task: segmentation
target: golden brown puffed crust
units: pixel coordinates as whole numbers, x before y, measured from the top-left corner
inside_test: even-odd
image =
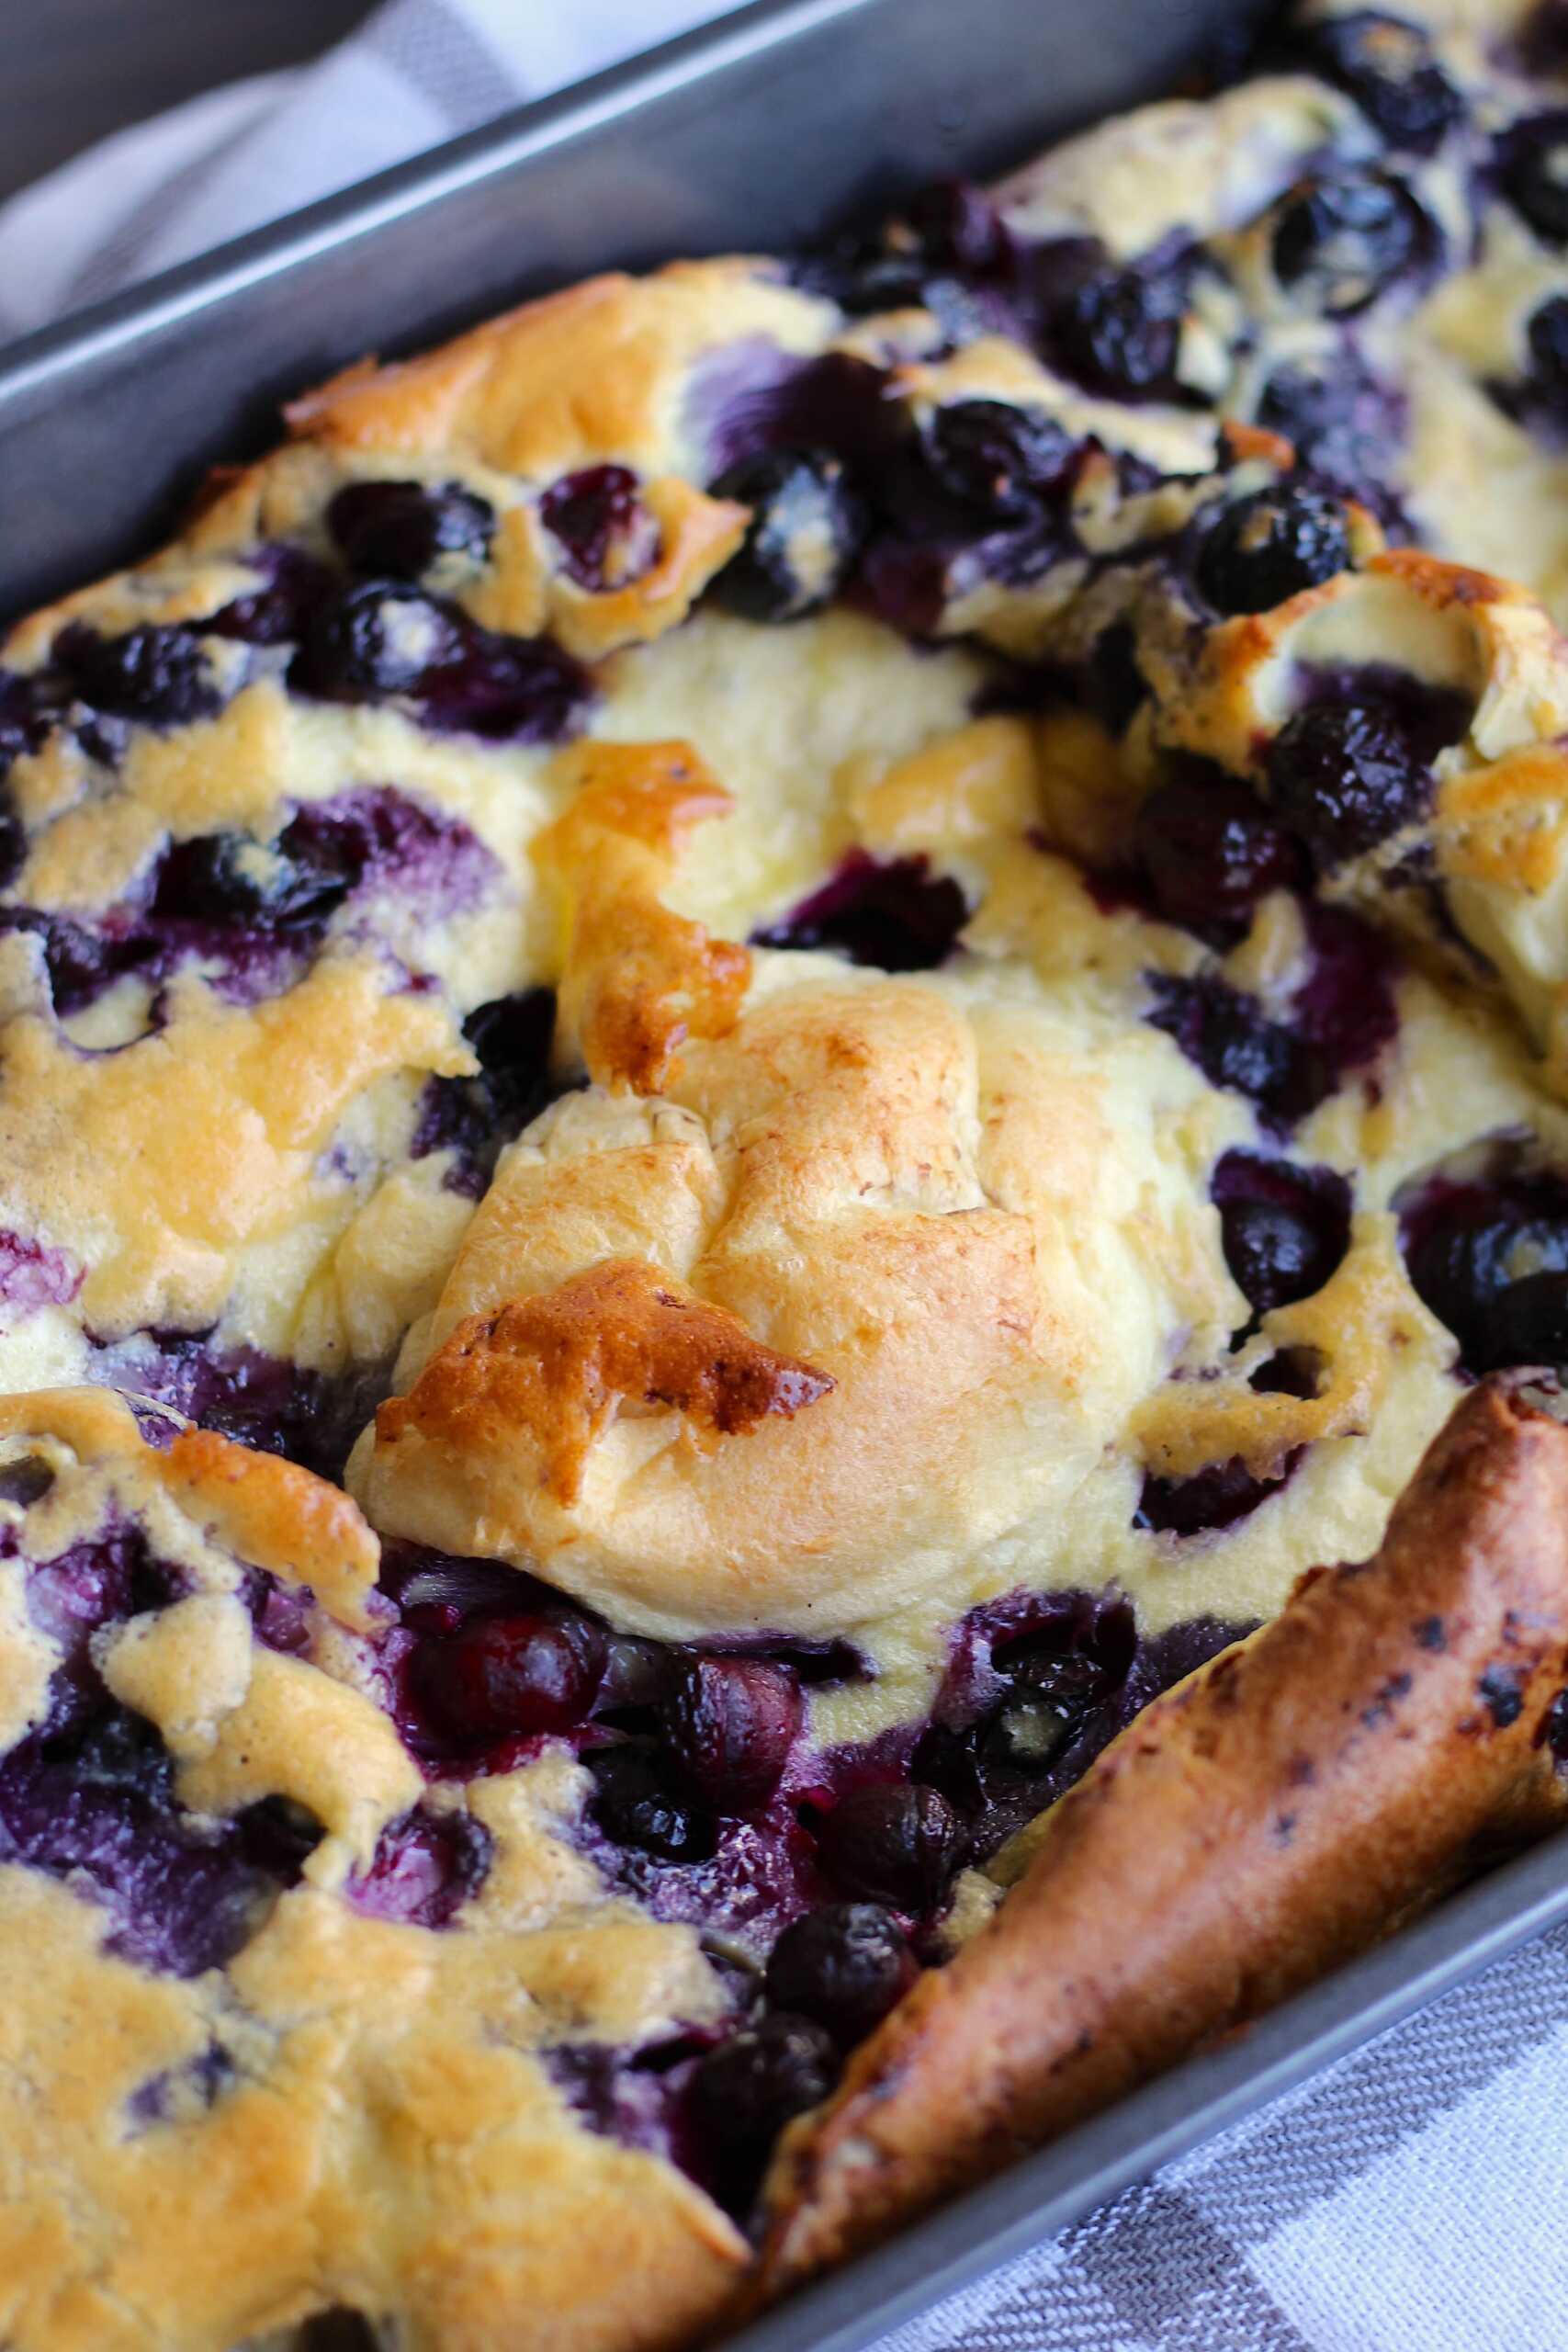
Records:
[[[533,854],[565,902],[567,940],[559,994],[562,1013],[592,1077],[648,1095],[664,1090],[687,1037],[719,1038],[734,1027],[750,975],[751,956],[742,944],[711,937],[703,925],[681,917],[661,902],[681,850],[694,826],[730,810],[732,798],[692,746],[682,743],[592,743],[570,747],[555,763],[563,790],[570,796],[565,814],[535,842]]]
[[[1216,2034],[1247,2021],[1366,1944],[1452,1879],[1488,1831],[1561,1818],[1568,1797],[1545,1738],[1548,1711],[1568,1675],[1568,1431],[1497,1385],[1486,1385],[1461,1404],[1396,1508],[1382,1549],[1371,1562],[1308,1571],[1278,1619],[1151,1704],[1036,1828],[1022,1877],[992,1922],[943,1971],[929,1973],[853,2058],[840,2091],[786,2133],[768,2186],[760,2291],[773,2296],[1066,2128]]]
[[[832,1376],[757,1340],[738,1317],[637,1260],[611,1260],[550,1293],[467,1318],[438,1351],[407,1397],[389,1399],[377,1409],[377,1441],[391,1447],[412,1426],[431,1443],[478,1457],[497,1442],[510,1446],[525,1430],[539,1448],[550,1493],[563,1505],[578,1499],[589,1447],[623,1406],[677,1408],[699,1442],[748,1433],[771,1416],[791,1417],[834,1389]]]

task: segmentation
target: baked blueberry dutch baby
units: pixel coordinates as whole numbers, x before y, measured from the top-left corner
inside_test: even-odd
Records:
[[[788,263],[742,256],[594,281],[299,400],[276,454],[218,480],[173,546],[11,628],[0,662],[0,2335],[9,2352],[271,2352],[358,2343],[417,2352],[679,2352],[1256,2014],[1568,1811],[1568,47],[1552,7],[1434,0],[1393,13],[1314,5],[1270,31],[1247,76],[1075,138],[993,190],[931,189],[883,231]]]

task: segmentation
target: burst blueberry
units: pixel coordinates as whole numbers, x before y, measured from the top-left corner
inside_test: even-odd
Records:
[[[785,1928],[775,1942],[767,1964],[765,1982],[769,2000],[776,2008],[808,2018],[829,2033],[840,2047],[847,2049],[875,2027],[914,1981],[919,1972],[908,1939],[895,1916],[879,1904],[833,1903],[817,1908]]]
[[[1351,558],[1345,512],[1339,502],[1306,486],[1295,484],[1261,492],[1226,504],[1201,539],[1195,572],[1201,592],[1216,611],[1228,616],[1263,612],[1348,569]]]
[[[1307,61],[1349,94],[1391,146],[1421,154],[1430,153],[1464,114],[1462,96],[1433,56],[1430,41],[1423,29],[1401,17],[1371,10],[1358,10],[1321,19],[1308,30]]]
[[[964,400],[936,409],[924,435],[927,458],[934,477],[947,495],[979,516],[1014,522],[1031,516],[1061,485],[1075,455],[1075,443],[1061,424],[1040,410],[993,400]]]
[[[698,1861],[712,1854],[714,1841],[711,1823],[701,1809],[671,1786],[658,1760],[641,1746],[626,1745],[602,1749],[588,1758],[596,1783],[592,1812],[603,1832],[617,1844],[673,1862]]]
[[[637,476],[626,467],[607,464],[567,475],[549,486],[540,500],[540,518],[563,549],[567,571],[579,586],[593,594],[633,582],[651,567],[660,552],[660,532],[653,515],[641,500]]]
[[[1272,239],[1273,265],[1280,283],[1303,307],[1328,318],[1347,318],[1362,311],[1424,259],[1431,238],[1431,224],[1406,186],[1392,175],[1372,169],[1301,182],[1282,201],[1276,215]]]
[[[839,592],[852,564],[863,532],[863,515],[840,459],[824,451],[779,449],[761,452],[724,471],[711,486],[712,496],[744,503],[753,511],[741,546],[710,584],[708,594],[725,608],[752,621],[775,623],[799,618],[822,607]]]
[[[818,1826],[819,1854],[829,1880],[847,1894],[884,1904],[913,1916],[928,1912],[940,1904],[964,1858],[965,1842],[961,1823],[951,1804],[933,1787],[875,1783],[851,1792],[840,1799]]]
[[[1568,244],[1568,109],[1554,109],[1511,127],[1503,142],[1500,183],[1506,197],[1542,242],[1557,249]]]
[[[294,666],[294,679],[309,692],[328,699],[354,703],[414,691],[431,669],[455,658],[457,650],[455,633],[445,615],[417,590],[392,580],[363,581],[324,603],[312,615]]]
[[[558,1619],[524,1612],[476,1619],[445,1640],[429,1642],[416,1655],[411,1676],[419,1700],[442,1734],[461,1744],[485,1745],[503,1738],[564,1731],[580,1722],[592,1705],[604,1666],[605,1645],[602,1631],[590,1620],[575,1614]]]
[[[803,1716],[800,1685],[786,1668],[762,1660],[715,1656],[691,1660],[680,1673],[663,1709],[664,1726],[672,1754],[686,1781],[704,1803],[723,1815],[747,1813],[764,1803],[779,1783]]]
[[[818,2104],[831,2091],[839,2071],[838,2052],[825,2029],[805,2018],[774,2012],[739,2032],[705,2057],[694,2076],[692,2090],[694,2111],[705,2138],[725,2158],[722,2172],[740,2166],[747,2175],[743,2196],[784,2126],[795,2116]]]
[[[1430,776],[1404,729],[1391,714],[1373,706],[1324,701],[1306,705],[1285,724],[1269,747],[1267,765],[1270,804],[1282,821],[1307,842],[1320,864],[1327,867],[1369,851],[1423,814],[1430,794]]]
[[[1136,400],[1174,394],[1186,288],[1182,280],[1134,267],[1097,273],[1077,288],[1056,316],[1052,335],[1053,346],[1067,372],[1091,390],[1114,398]]]
[[[82,623],[72,623],[55,640],[52,658],[65,672],[77,696],[98,711],[152,726],[183,725],[214,714],[222,698],[196,632],[176,625],[144,625],[108,638]]]
[[[1134,829],[1134,849],[1161,913],[1173,922],[1201,930],[1243,922],[1269,891],[1297,886],[1304,877],[1301,849],[1244,785],[1217,772],[1179,780],[1156,791],[1141,805]]]
[[[414,582],[441,557],[460,557],[479,564],[488,554],[496,518],[488,500],[453,481],[437,485],[400,480],[355,482],[339,491],[327,506],[327,527],[349,567],[363,576]]]

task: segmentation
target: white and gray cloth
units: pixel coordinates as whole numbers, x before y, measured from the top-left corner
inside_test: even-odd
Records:
[[[1568,1929],[1543,1938],[1285,2099],[889,2337],[879,2352],[1562,2352],[1568,2344]],[[711,0],[387,0],[356,34],[314,66],[225,88],[110,140],[0,209],[0,337],[21,334],[721,12]]]

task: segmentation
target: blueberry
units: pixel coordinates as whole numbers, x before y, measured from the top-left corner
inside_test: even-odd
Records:
[[[799,1684],[786,1668],[758,1660],[718,1656],[692,1660],[681,1672],[663,1710],[665,1729],[673,1756],[689,1785],[706,1805],[723,1814],[746,1813],[762,1804],[778,1785],[801,1722],[802,1703]]]
[[[964,1856],[965,1841],[958,1817],[945,1798],[933,1787],[884,1784],[864,1786],[843,1796],[822,1821],[818,1831],[819,1854],[829,1879],[848,1894],[886,1904],[911,1915],[927,1912],[941,1903]]]
[[[1220,1211],[1224,1251],[1230,1272],[1256,1313],[1262,1314],[1315,1293],[1328,1281],[1343,1259],[1349,1238],[1349,1193],[1344,1180],[1332,1170],[1305,1170],[1286,1161],[1258,1159],[1238,1150],[1224,1156],[1214,1174],[1213,1195]]]
[[[1463,115],[1463,100],[1434,57],[1426,32],[1399,17],[1367,9],[1329,17],[1310,28],[1307,58],[1324,76],[1345,89],[1391,145],[1417,153],[1429,153]]]
[[[962,887],[950,876],[931,874],[924,856],[885,861],[852,852],[829,881],[795,908],[784,921],[755,933],[755,944],[794,949],[826,949],[889,973],[937,968],[953,952],[970,914]]]
[[[820,608],[839,591],[853,561],[864,529],[862,510],[839,458],[821,451],[783,449],[761,452],[725,470],[710,487],[714,497],[737,501],[753,509],[743,544],[710,583],[709,594],[727,609],[754,622],[791,621]]]
[[[1431,224],[1404,183],[1385,173],[1368,170],[1302,182],[1280,202],[1271,241],[1276,277],[1307,308],[1328,318],[1346,318],[1367,308],[1402,274],[1424,256]]]
[[[1134,1525],[1183,1538],[1215,1532],[1234,1525],[1278,1491],[1294,1465],[1296,1455],[1291,1455],[1279,1477],[1264,1478],[1253,1475],[1240,1457],[1231,1457],[1182,1480],[1167,1480],[1148,1476],[1144,1482]]]
[[[1271,805],[1282,820],[1307,842],[1320,864],[1326,867],[1371,850],[1421,815],[1429,796],[1430,778],[1405,732],[1391,716],[1374,707],[1325,701],[1307,705],[1286,723],[1269,747],[1267,767]]]
[[[964,278],[981,278],[1006,273],[1013,258],[1012,240],[994,205],[977,187],[955,176],[935,179],[918,191],[906,207],[906,220],[929,265]]]
[[[1199,929],[1245,921],[1262,897],[1273,889],[1296,887],[1305,876],[1300,846],[1269,816],[1246,786],[1216,773],[1213,777],[1183,779],[1159,788],[1142,804],[1135,824],[1134,847],[1160,912],[1173,922]]]
[[[550,989],[532,988],[483,1002],[464,1019],[463,1033],[479,1062],[489,1109],[496,1124],[525,1124],[537,1100],[548,1092],[550,1055],[555,1028],[556,998]]]
[[[1568,1264],[1568,1224],[1555,1236],[1548,1227],[1524,1226],[1506,1215],[1462,1219],[1439,1216],[1427,1222],[1407,1246],[1407,1263],[1412,1283],[1430,1311],[1456,1335],[1466,1361],[1478,1365],[1485,1355],[1484,1337],[1493,1303],[1509,1282],[1511,1255],[1523,1242]]]
[[[914,1982],[919,1971],[908,1940],[897,1919],[884,1906],[870,1903],[835,1903],[819,1907],[788,1926],[776,1940],[767,1964],[765,1982],[768,1999],[778,2008],[807,2017],[826,2030],[840,2048],[848,2048],[873,2030]]]
[[[839,2055],[828,2032],[808,2018],[775,2012],[737,2033],[704,2058],[693,2077],[692,2097],[695,2117],[709,2140],[734,2163],[756,2173],[781,2131],[792,2118],[820,2103],[831,2091],[839,2072]]]
[[[196,921],[224,927],[239,924],[272,929],[294,928],[324,921],[347,892],[350,877],[234,831],[199,836],[172,846],[160,865],[151,910],[160,918]]]
[[[204,626],[210,633],[259,646],[299,642],[310,611],[340,585],[335,571],[293,546],[267,546],[257,549],[248,560],[251,568],[262,575],[263,585],[236,598],[215,613]]]
[[[1568,1366],[1568,1270],[1546,1269],[1506,1283],[1494,1296],[1481,1314],[1476,1351],[1479,1368],[1492,1370],[1525,1365]]]
[[[1062,481],[1076,452],[1073,439],[1055,420],[1037,410],[992,400],[965,400],[938,408],[926,429],[925,447],[931,469],[946,494],[981,516],[1011,519],[1028,518]]]
[[[199,637],[183,627],[145,625],[115,637],[105,637],[82,623],[72,623],[55,640],[52,658],[64,669],[78,696],[98,711],[155,726],[183,725],[215,713],[222,698],[206,662]]]
[[[1024,1655],[1014,1673],[1015,1692],[995,1713],[985,1733],[982,1751],[987,1760],[1024,1772],[1043,1772],[1059,1757],[1106,1690],[1107,1677],[1096,1661],[1079,1653]]]
[[[1186,287],[1179,281],[1133,267],[1099,273],[1077,288],[1055,320],[1053,340],[1066,371],[1091,390],[1113,398],[1134,400],[1174,393]]]
[[[1255,1000],[1207,975],[1192,978],[1162,974],[1150,976],[1155,1002],[1147,1017],[1151,1024],[1170,1035],[1214,1086],[1247,1096],[1270,1121],[1290,1121],[1303,1114],[1321,1094],[1313,1057],[1303,1041],[1285,1026],[1268,1019]]]
[[[415,690],[428,671],[456,658],[458,650],[454,628],[445,614],[416,590],[394,581],[367,581],[347,589],[321,605],[310,616],[291,676],[309,692],[327,699],[354,703]]]
[[[1266,381],[1258,403],[1257,423],[1290,440],[1302,464],[1334,488],[1357,496],[1392,520],[1397,511],[1386,481],[1400,453],[1404,434],[1402,397],[1381,383],[1357,351],[1342,346],[1320,360],[1304,359],[1277,366]]]
[[[627,1745],[602,1749],[588,1758],[596,1784],[592,1811],[601,1828],[615,1842],[676,1863],[705,1860],[713,1851],[712,1826],[703,1814],[667,1786],[655,1760],[645,1748]]]
[[[477,1818],[462,1811],[433,1812],[418,1807],[388,1824],[382,1831],[370,1866],[348,1879],[345,1894],[357,1910],[375,1917],[435,1929],[447,1926],[463,1904],[483,1886],[494,1850],[491,1835]]]
[[[1542,399],[1560,422],[1568,414],[1568,296],[1558,295],[1540,305],[1528,320],[1527,335],[1535,386]]]
[[[1270,609],[1303,590],[1319,584],[1349,567],[1350,550],[1344,509],[1338,502],[1316,491],[1298,485],[1265,491],[1226,504],[1201,539],[1196,564],[1197,583],[1208,603],[1223,615],[1252,614]]]
[[[418,1697],[442,1733],[459,1742],[484,1745],[502,1738],[568,1730],[581,1721],[591,1708],[604,1666],[605,1643],[599,1627],[578,1615],[558,1620],[532,1613],[475,1619],[444,1640],[431,1642],[416,1653],[412,1677]]]
[[[605,464],[565,476],[547,488],[540,501],[540,517],[564,550],[568,572],[577,584],[592,594],[625,584],[645,572],[658,558],[660,533],[652,514],[641,503],[637,476],[626,467]]]
[[[1517,211],[1543,242],[1559,249],[1568,243],[1568,109],[1555,109],[1514,126],[1506,137],[1500,177],[1502,188]]]
[[[413,481],[372,481],[349,484],[334,495],[326,511],[327,527],[351,570],[363,576],[415,582],[439,557],[455,554],[482,562],[489,549],[495,524],[494,510],[484,498],[453,482],[434,487]]]

